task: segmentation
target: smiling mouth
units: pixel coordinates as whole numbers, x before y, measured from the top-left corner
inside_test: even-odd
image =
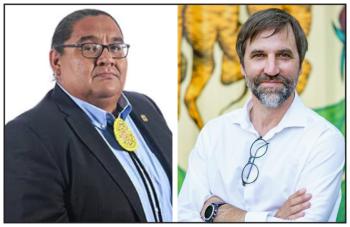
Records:
[[[284,85],[283,81],[278,81],[274,80],[276,81],[272,80],[268,80],[266,81],[262,81],[258,84],[261,85],[265,85],[269,86],[270,85],[272,86],[277,85],[281,85],[279,84]]]
[[[261,83],[284,83],[282,81],[276,80],[263,80],[265,81],[261,81]]]
[[[259,87],[263,89],[283,89],[281,88],[285,87],[285,84],[281,81],[275,81],[277,80],[273,81],[272,80],[270,81],[261,81],[258,86]]]

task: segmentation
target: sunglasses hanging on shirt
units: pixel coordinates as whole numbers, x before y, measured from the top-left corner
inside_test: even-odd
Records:
[[[260,136],[260,137],[255,140],[252,144],[250,148],[250,155],[249,159],[247,163],[242,170],[241,176],[242,184],[244,187],[248,184],[254,183],[257,179],[259,175],[259,171],[258,166],[254,163],[256,159],[260,158],[265,155],[268,149],[268,147],[269,143]]]

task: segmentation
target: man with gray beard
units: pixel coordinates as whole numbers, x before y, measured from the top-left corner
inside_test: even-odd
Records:
[[[242,27],[237,39],[236,49],[240,59],[242,73],[253,95],[246,103],[243,108],[224,115],[207,123],[201,132],[190,156],[187,172],[179,197],[178,206],[178,221],[233,222],[280,222],[289,221],[312,222],[335,222],[341,198],[340,186],[345,156],[345,146],[343,136],[334,126],[311,110],[303,105],[295,90],[302,64],[308,45],[304,32],[295,18],[282,10],[268,9],[252,15]]]
[[[246,80],[248,86],[252,92],[259,100],[265,107],[272,108],[276,108],[289,98],[294,91],[297,84],[297,80],[290,80],[281,75],[277,75],[271,76],[267,74],[264,74],[256,78]],[[284,85],[279,89],[265,88],[258,85],[266,81],[272,81],[280,83]]]

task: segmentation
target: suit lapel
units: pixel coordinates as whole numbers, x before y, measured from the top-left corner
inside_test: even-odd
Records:
[[[133,120],[137,126],[145,140],[150,149],[151,149],[158,159],[166,172],[169,178],[170,184],[172,184],[172,173],[171,175],[172,169],[171,170],[172,163],[172,159],[171,148],[169,151],[169,147],[166,147],[164,141],[156,138],[160,138],[169,139],[163,136],[168,134],[162,130],[165,128],[161,127],[156,127],[160,124],[157,124],[156,119],[152,119],[152,114],[147,112],[140,112],[137,106],[133,104],[133,110],[130,114]],[[146,117],[147,121],[143,118]]]
[[[78,137],[86,144],[90,151],[96,158],[109,174],[113,178],[114,182],[118,185],[130,202],[135,210],[135,212],[141,221],[146,221],[146,219],[139,196],[130,179],[123,168],[118,159],[114,156],[112,152],[108,146],[91,124],[86,115],[75,104],[60,88],[56,86],[55,90],[56,96],[58,100],[58,104],[61,110],[67,114],[66,118],[68,123],[72,128],[75,132]]]

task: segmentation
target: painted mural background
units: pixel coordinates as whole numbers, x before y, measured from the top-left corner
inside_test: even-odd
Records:
[[[239,64],[239,59],[235,51],[235,42],[241,24],[254,12],[271,7],[280,8],[287,11],[297,18],[306,33],[309,43],[309,49],[306,55],[297,87],[297,91],[305,104],[333,123],[345,136],[345,82],[346,78],[345,71],[345,29],[346,14],[344,5],[196,5],[178,6],[178,127],[178,165],[179,180],[178,184],[180,189],[187,167],[188,156],[196,140],[198,133],[205,123],[223,113],[242,107],[245,102],[250,95],[240,71]],[[345,177],[342,183],[343,196],[341,206],[339,210],[337,221],[345,222]]]

